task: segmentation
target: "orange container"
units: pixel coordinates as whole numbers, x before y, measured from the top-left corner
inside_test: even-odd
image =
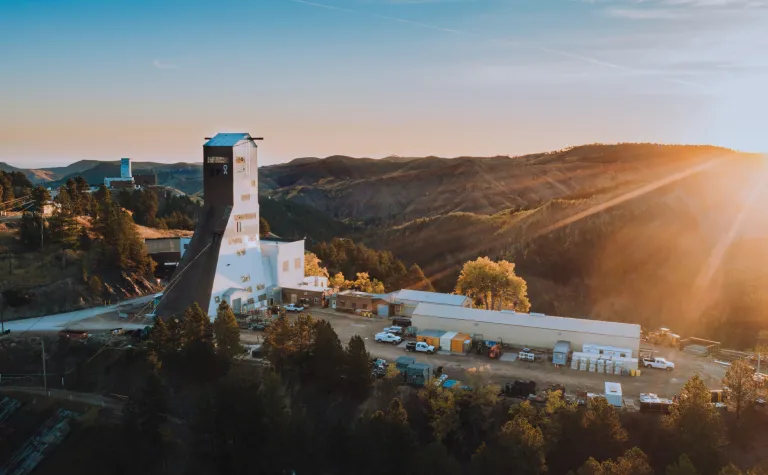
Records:
[[[451,341],[451,351],[457,353],[464,353],[469,351],[469,346],[471,346],[471,339],[469,335],[463,334],[457,334]]]

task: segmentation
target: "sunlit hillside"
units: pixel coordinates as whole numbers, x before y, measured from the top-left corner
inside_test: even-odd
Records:
[[[554,314],[640,322],[649,327],[667,325],[684,334],[722,339],[741,346],[751,346],[755,336],[752,323],[768,309],[755,285],[768,277],[768,219],[764,211],[768,203],[768,163],[762,157],[709,147],[679,147],[627,144],[614,146],[586,146],[555,153],[513,158],[416,159],[403,162],[385,163],[337,157],[267,168],[262,174],[276,187],[268,194],[275,199],[310,206],[327,216],[367,224],[364,239],[369,245],[392,250],[400,259],[417,262],[439,290],[452,291],[460,264],[481,255],[511,258],[528,282],[534,310]]]

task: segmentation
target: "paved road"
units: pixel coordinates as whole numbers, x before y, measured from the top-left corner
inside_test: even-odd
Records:
[[[95,307],[71,312],[7,322],[5,322],[5,329],[9,329],[15,334],[28,331],[41,332],[59,331],[65,326],[76,326],[76,323],[109,313],[115,313],[118,306],[129,305],[138,305],[145,304],[153,300],[158,293],[122,301],[112,305],[107,306]],[[133,325],[139,328],[143,328],[144,324],[138,324]],[[79,324],[78,328],[83,326]],[[112,327],[121,325],[112,325]]]

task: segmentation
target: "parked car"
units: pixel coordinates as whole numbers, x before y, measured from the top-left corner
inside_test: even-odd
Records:
[[[269,326],[269,322],[259,322],[252,324],[249,328],[250,330],[255,331],[263,331]]]
[[[413,325],[412,324],[411,318],[403,317],[393,317],[392,320],[392,324],[398,326],[402,328],[407,328]]]
[[[391,333],[385,332],[380,332],[375,335],[375,341],[378,342],[386,343],[399,344],[402,340],[402,338],[398,336]]]
[[[289,304],[284,306],[284,309],[289,312],[300,312],[304,311],[305,307],[299,305],[293,304]]]
[[[391,326],[383,329],[382,332],[392,333],[393,334],[398,335],[402,335],[403,331],[403,328],[399,326]]]
[[[429,345],[425,342],[408,342],[406,345],[406,351],[417,352],[423,352],[429,354],[433,354],[435,351],[435,346]]]
[[[510,383],[505,383],[502,389],[502,394],[510,397],[527,398],[531,394],[535,394],[536,390],[536,385],[535,381],[530,381],[516,380]]]
[[[666,369],[664,370],[670,371],[675,368],[675,364],[663,358],[659,357],[653,358],[643,358],[642,361],[644,367],[649,368]]]

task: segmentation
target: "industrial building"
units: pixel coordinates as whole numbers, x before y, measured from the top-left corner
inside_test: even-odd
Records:
[[[145,239],[145,245],[150,256],[157,264],[155,271],[156,276],[162,278],[170,278],[187,250],[192,238],[184,237],[168,237],[166,238],[161,238]]]
[[[296,285],[286,285],[282,286],[282,301],[288,303],[299,304],[303,306],[320,306],[327,307],[329,304],[329,298],[334,291],[329,286],[328,278],[323,276],[312,276],[310,277],[305,277],[303,282]]]
[[[214,319],[219,304],[225,300],[236,314],[245,314],[280,302],[282,295],[281,286],[297,285],[304,281],[304,241],[262,240],[259,234],[258,167],[256,139],[245,133],[219,133],[203,145],[203,172],[204,206],[193,237],[158,305],[156,312],[160,317],[182,314],[191,304],[197,303]]]
[[[569,342],[571,348],[581,348],[585,345],[594,344],[631,349],[636,354],[640,345],[640,325],[614,322],[558,317],[531,313],[531,314],[508,311],[494,311],[427,303],[420,303],[413,312],[412,319],[413,326],[420,330],[431,329],[464,333],[470,335],[482,335],[486,340],[499,341],[510,345],[551,350],[560,342]]]
[[[112,189],[130,188],[131,189],[135,188],[135,183],[132,173],[131,158],[122,158],[120,164],[120,177],[115,178],[105,177],[104,182],[105,187]]]
[[[446,305],[470,308],[472,301],[468,296],[460,295],[405,289],[404,289],[394,293],[394,300],[401,304],[400,315],[407,316],[411,316],[420,303],[428,303]]]

